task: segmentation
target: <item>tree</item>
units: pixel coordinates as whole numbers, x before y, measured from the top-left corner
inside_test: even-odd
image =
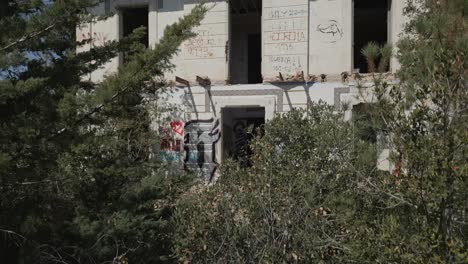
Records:
[[[466,215],[467,205],[467,163],[466,158],[468,137],[467,130],[468,113],[467,64],[468,43],[467,32],[467,2],[462,0],[448,1],[414,0],[407,3],[406,14],[413,19],[406,25],[405,37],[398,44],[399,51],[397,56],[402,66],[397,75],[401,82],[397,85],[390,85],[378,74],[374,75],[375,85],[373,91],[377,99],[372,110],[375,119],[385,124],[383,129],[390,139],[390,147],[393,152],[393,160],[396,165],[393,179],[370,179],[375,190],[385,190],[385,199],[379,199],[387,210],[382,210],[374,220],[380,223],[368,235],[372,237],[382,237],[374,243],[381,252],[388,252],[379,256],[384,261],[408,262],[413,261],[429,263],[463,263],[467,261],[467,240],[468,228]]]
[[[77,46],[92,41],[75,42],[75,28],[82,23],[98,19],[87,12],[97,1],[88,0],[32,1],[8,1],[8,7],[2,6],[0,25],[0,118],[2,126],[0,133],[0,226],[2,237],[0,241],[0,255],[9,262],[32,263],[89,263],[133,260],[143,263],[150,261],[170,259],[170,227],[171,203],[187,180],[183,177],[167,177],[162,165],[151,157],[150,147],[158,138],[150,128],[150,111],[148,101],[156,101],[156,92],[165,87],[163,74],[174,67],[170,61],[183,41],[193,36],[191,29],[201,21],[205,12],[204,6],[195,7],[193,12],[167,28],[163,37],[154,49],[145,49],[137,41],[145,30],[138,29],[128,38],[80,53],[75,52]],[[132,56],[115,74],[109,75],[102,83],[93,83],[82,78],[116,56],[120,52],[126,52]]]
[[[265,126],[265,136],[254,141],[252,167],[242,169],[236,164],[224,165],[219,183],[211,187],[195,189],[180,200],[176,212],[177,223],[176,252],[180,259],[197,263],[209,262],[326,263],[468,263],[468,195],[467,158],[468,136],[467,59],[468,49],[467,14],[468,2],[460,0],[414,0],[408,2],[405,12],[411,21],[406,25],[405,35],[399,43],[397,56],[402,68],[397,72],[398,83],[386,81],[385,74],[373,73],[374,84],[370,87],[359,87],[373,100],[355,110],[352,124],[343,121],[342,115],[323,105],[313,106],[306,111],[291,112],[277,117]],[[377,170],[375,160],[379,135],[386,135],[395,169],[389,172]],[[363,53],[373,55],[369,60],[377,72],[383,72],[388,61],[389,47],[371,47]],[[374,63],[380,54],[382,63]]]

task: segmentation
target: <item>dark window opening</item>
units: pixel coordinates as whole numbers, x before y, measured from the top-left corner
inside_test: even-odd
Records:
[[[390,8],[391,0],[355,0],[354,3],[354,68],[359,69],[361,73],[365,73],[369,72],[368,66],[366,58],[362,55],[361,51],[369,42],[373,41],[382,46],[386,44],[388,40],[388,12]]]
[[[262,0],[252,0],[250,1],[230,1],[230,43],[229,58],[230,84],[254,84],[263,82],[261,71],[262,49],[261,24]]]
[[[149,14],[148,7],[140,7],[136,8],[127,8],[122,10],[121,13],[122,14],[123,32],[122,36],[124,37],[128,36],[136,29],[141,27],[145,27],[145,35],[141,37],[142,38],[138,41],[142,44],[147,48],[149,46],[148,29],[148,16]],[[124,55],[124,61],[126,56]]]
[[[223,129],[222,133],[223,137],[223,159],[231,158],[239,162],[242,167],[247,167],[251,165],[250,158],[252,154],[252,150],[250,146],[251,142],[259,133],[263,133],[263,130],[265,122],[265,109],[260,107],[247,107],[243,108],[226,108],[222,109],[222,113]]]

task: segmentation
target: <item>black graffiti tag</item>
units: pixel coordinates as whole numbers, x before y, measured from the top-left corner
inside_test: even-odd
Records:
[[[323,24],[319,24],[317,27],[317,31],[324,34],[331,35],[330,42],[335,42],[341,39],[343,35],[343,32],[341,27],[338,21],[334,20],[329,20],[327,23]]]

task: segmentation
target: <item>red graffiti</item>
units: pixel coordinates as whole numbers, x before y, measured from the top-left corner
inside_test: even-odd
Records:
[[[170,126],[174,133],[179,134],[181,136],[185,135],[184,134],[184,125],[182,121],[171,121],[170,124]]]

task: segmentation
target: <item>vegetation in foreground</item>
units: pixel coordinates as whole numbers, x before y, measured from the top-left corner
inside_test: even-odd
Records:
[[[165,166],[152,158],[148,147],[159,140],[149,127],[150,111],[146,100],[165,86],[163,73],[172,67],[170,60],[181,42],[194,35],[189,31],[199,23],[205,11],[201,6],[169,29],[156,49],[146,50],[137,43],[143,31],[138,30],[127,39],[77,54],[74,26],[92,18],[85,11],[94,1],[63,0],[50,2],[9,0],[10,6],[1,5],[0,34],[0,121],[0,259],[7,263],[150,263],[173,262],[196,263],[255,262],[280,263],[468,263],[467,176],[467,58],[468,48],[466,11],[468,7],[465,0],[410,0],[406,11],[412,18],[406,27],[407,36],[399,43],[397,56],[401,64],[398,86],[386,83],[380,74],[375,73],[372,88],[361,88],[374,93],[363,115],[355,114],[353,122],[343,121],[343,114],[322,103],[311,104],[307,110],[295,111],[279,116],[266,126],[265,135],[254,140],[250,167],[242,168],[233,162],[222,166],[220,180],[213,186],[194,186],[186,176],[170,174]],[[126,52],[133,58],[114,75],[108,76],[103,83],[95,84],[81,78],[114,57],[119,52]],[[382,144],[391,151],[395,169],[390,172],[377,171],[375,163]],[[377,71],[385,69],[370,58]]]

